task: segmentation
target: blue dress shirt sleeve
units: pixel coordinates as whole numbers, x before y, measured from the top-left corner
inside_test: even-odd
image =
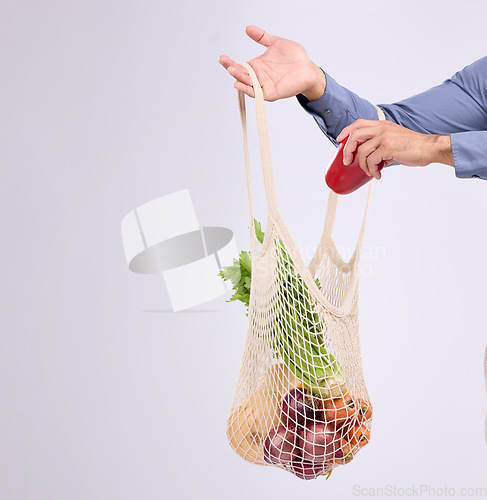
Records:
[[[456,176],[462,178],[478,177],[487,180],[487,56],[471,64],[440,85],[409,98],[392,104],[379,104],[387,119],[412,130],[422,133],[446,135],[450,135]],[[373,104],[340,85],[325,72],[327,83],[325,92],[321,98],[311,102],[301,95],[296,97],[305,110],[311,114],[320,128],[336,146],[336,138],[343,128],[360,118],[373,120],[378,118],[376,109]]]
[[[344,128],[352,123],[359,118],[373,120],[377,120],[378,116],[377,111],[373,104],[340,85],[326,72],[324,71],[326,78],[326,88],[324,94],[318,100],[310,101],[300,93],[297,97],[299,102],[307,112],[311,114],[322,131],[331,141],[336,147],[338,144],[336,138]]]

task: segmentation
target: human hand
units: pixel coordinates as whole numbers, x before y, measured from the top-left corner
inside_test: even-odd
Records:
[[[273,101],[294,96],[301,93],[311,101],[317,99],[323,95],[326,85],[326,80],[323,71],[310,60],[305,49],[296,42],[272,35],[255,26],[247,26],[246,33],[253,40],[268,48],[264,53],[248,62],[254,71],[261,85],[265,101]],[[251,79],[245,67],[238,64],[227,56],[222,54],[219,59],[220,63],[236,81],[233,86],[250,97],[255,97]]]
[[[435,162],[453,165],[450,136],[427,134],[419,133],[388,121],[364,120],[360,119],[344,128],[336,139],[340,142],[349,137],[343,152],[343,164],[348,165],[353,161],[353,154],[356,150],[360,166],[368,176],[373,176],[377,179],[382,178],[378,166],[382,161],[387,166],[393,163],[398,163],[408,166],[425,166]]]

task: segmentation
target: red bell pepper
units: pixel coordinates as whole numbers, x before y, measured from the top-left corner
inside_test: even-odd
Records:
[[[343,150],[348,140],[348,136],[339,146],[335,154],[330,163],[325,176],[325,180],[327,184],[332,190],[338,194],[348,194],[353,192],[365,184],[373,178],[368,176],[360,167],[356,150],[353,155],[352,163],[346,166],[343,163]],[[384,167],[385,162],[379,163],[379,171]]]

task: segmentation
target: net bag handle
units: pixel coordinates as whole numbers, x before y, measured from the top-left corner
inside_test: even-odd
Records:
[[[330,237],[332,233],[335,220],[339,195],[334,192],[330,190],[326,215],[324,230],[324,235]],[[363,225],[364,227],[370,200],[373,182],[373,178],[369,185],[368,195],[365,210]],[[382,121],[386,119],[383,110],[377,106],[374,105],[377,111],[379,121]]]
[[[327,207],[324,227],[321,241],[322,247],[326,247],[325,241],[331,239],[333,229],[335,221],[339,196],[334,191],[330,190]],[[359,255],[363,244],[366,224],[374,180],[370,181],[368,192],[361,228],[355,251],[356,254]],[[309,267],[311,272],[315,273],[322,257],[322,252],[317,252],[311,262]],[[385,115],[382,109],[374,105],[377,111],[379,121],[382,121],[386,119]]]
[[[247,63],[242,64],[248,71],[254,88],[257,126],[260,148],[260,153],[268,213],[275,215],[278,213],[277,206],[269,141],[262,89],[255,73],[251,66]],[[253,232],[253,216],[250,177],[250,167],[245,100],[245,94],[239,90],[238,93],[238,101],[241,121],[243,142],[244,156],[247,186],[249,205],[251,232]]]

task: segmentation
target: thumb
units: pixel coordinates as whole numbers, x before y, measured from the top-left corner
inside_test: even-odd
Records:
[[[268,47],[276,41],[280,37],[277,37],[265,32],[262,28],[255,26],[250,25],[246,27],[246,32],[248,36],[258,43]]]

